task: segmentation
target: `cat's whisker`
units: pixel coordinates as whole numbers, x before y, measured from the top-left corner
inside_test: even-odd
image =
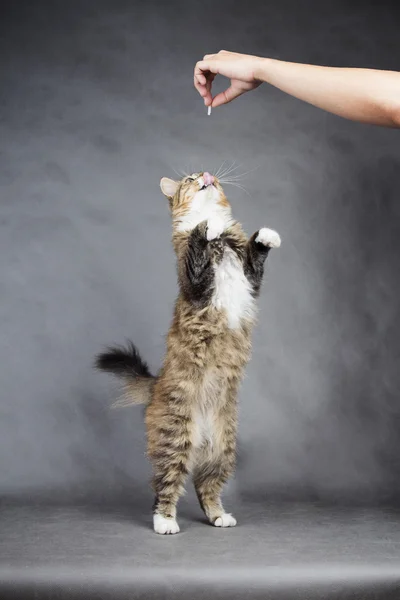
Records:
[[[223,165],[219,165],[221,166],[217,168],[214,174],[217,178],[218,176],[219,171],[220,173],[221,167]]]
[[[172,171],[181,179],[184,175],[182,175],[182,170],[177,170],[172,164],[168,163],[167,164],[169,169]]]
[[[226,169],[220,176],[223,177],[231,173],[237,169],[241,165],[236,164],[236,161],[233,161]]]
[[[223,163],[222,167],[221,165],[221,170],[219,173],[219,177],[223,177],[224,176],[233,168],[235,163],[234,162],[227,164],[226,165],[227,161],[225,160]]]
[[[257,165],[256,167],[247,171],[243,173],[232,173],[232,171],[229,175],[229,179],[235,181],[240,180],[245,177],[246,177],[250,174],[251,174],[257,170],[261,167],[261,165]],[[222,178],[220,177],[219,179],[221,180]]]
[[[251,195],[246,188],[236,182],[226,181],[225,181],[222,183],[229,185],[231,185],[237,187],[242,190],[250,197],[251,197]]]
[[[241,174],[236,174],[229,176],[233,179],[237,179],[248,176],[248,175],[253,173],[261,167],[261,165],[259,165]]]
[[[222,176],[222,178],[228,176],[232,176],[236,170],[240,168],[242,165],[233,163],[230,168],[220,175],[220,179]]]
[[[224,167],[226,162],[226,160],[224,160],[221,164],[217,171],[216,170],[215,176],[218,178]]]
[[[231,180],[227,179],[229,180],[224,180],[220,183],[231,185],[237,185],[237,186],[241,185],[238,181],[234,180]]]
[[[228,183],[240,181],[240,179],[236,178],[229,177],[225,178],[220,178],[220,182],[223,183]]]
[[[185,163],[183,169],[182,168],[183,177],[187,177],[191,175],[193,171],[191,169],[192,165],[189,161],[189,163]]]
[[[179,178],[180,179],[181,179],[186,176],[184,172],[182,171],[178,171],[174,169],[173,169],[176,174]]]
[[[245,173],[233,174],[229,174],[229,178],[234,180],[239,179],[240,179],[246,176],[249,172]]]

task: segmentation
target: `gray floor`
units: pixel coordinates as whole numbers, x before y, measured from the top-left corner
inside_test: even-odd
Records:
[[[148,509],[137,507],[122,506],[28,507],[3,506],[0,519],[0,551],[2,558],[0,573],[0,591],[6,593],[9,588],[23,592],[73,593],[79,596],[106,598],[110,594],[115,598],[162,598],[172,591],[177,597],[208,598],[210,593],[219,598],[304,598],[308,597],[347,598],[395,598],[400,591],[400,513],[389,509],[331,508],[318,505],[239,505],[235,513],[240,523],[236,529],[222,530],[206,525],[200,511],[183,501],[180,521],[182,533],[175,536],[158,536],[152,532]]]

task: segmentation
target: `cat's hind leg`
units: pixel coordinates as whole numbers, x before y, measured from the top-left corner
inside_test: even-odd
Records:
[[[183,493],[185,480],[190,470],[189,466],[192,448],[191,437],[192,424],[189,416],[161,409],[150,405],[147,410],[146,419],[148,439],[148,455],[153,468],[153,477],[152,484],[155,494],[155,499],[153,507],[153,523],[154,531],[159,534],[174,534],[180,531],[177,519],[177,504],[180,497]]]
[[[200,505],[211,524],[217,527],[232,527],[237,524],[236,519],[229,513],[225,512],[221,499],[222,490],[224,485],[234,473],[236,460],[236,410],[232,409],[215,420],[216,430],[211,447],[207,445],[199,451],[193,475],[194,485]]]
[[[236,520],[231,514],[226,512],[221,501],[221,495],[224,484],[227,482],[234,470],[230,460],[225,456],[208,462],[204,462],[199,466],[194,475],[194,482],[195,488],[200,505],[209,521],[213,525],[217,527],[231,527],[236,525]]]

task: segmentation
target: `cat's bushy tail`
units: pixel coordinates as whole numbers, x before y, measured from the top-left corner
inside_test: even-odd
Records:
[[[105,351],[97,356],[95,360],[95,367],[100,370],[107,372],[124,380],[124,392],[121,398],[116,401],[113,406],[118,407],[128,406],[138,404],[148,404],[151,398],[153,386],[157,379],[151,374],[147,365],[132,342],[128,342],[126,347],[120,346],[110,347]]]

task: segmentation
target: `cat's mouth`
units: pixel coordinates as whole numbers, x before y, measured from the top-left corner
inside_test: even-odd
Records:
[[[201,191],[206,189],[210,187],[210,188],[214,187],[213,185],[215,181],[215,177],[209,173],[208,172],[204,172],[202,177],[199,183],[203,184],[200,188]]]

